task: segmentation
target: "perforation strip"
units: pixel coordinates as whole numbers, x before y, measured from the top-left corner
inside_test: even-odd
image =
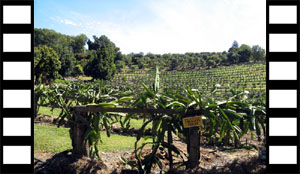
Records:
[[[0,152],[0,173],[34,173],[34,163],[33,159],[34,155],[33,119],[34,97],[34,88],[33,67],[34,61],[33,46],[34,22],[33,24],[34,14],[34,0],[21,0],[17,1],[11,0],[0,0],[1,4],[0,17],[1,22],[0,61],[0,76],[1,80],[0,87],[0,123],[1,127],[0,132],[0,143],[1,147]]]
[[[267,32],[266,59],[267,75],[267,128],[266,132],[267,168],[267,173],[300,173],[299,160],[299,122],[299,60],[300,56],[299,51],[299,8],[300,0],[286,0],[282,1],[274,0],[267,0],[266,11],[267,22],[266,26]]]

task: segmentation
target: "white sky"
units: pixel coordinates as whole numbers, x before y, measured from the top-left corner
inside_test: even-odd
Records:
[[[259,45],[265,48],[266,40],[266,0],[142,0],[131,0],[137,2],[129,7],[111,9],[109,15],[99,12],[99,16],[93,14],[79,12],[72,8],[69,13],[64,13],[50,16],[52,23],[48,28],[52,27],[57,31],[66,34],[76,35],[82,33],[86,34],[91,39],[93,34],[97,36],[106,35],[121,49],[122,53],[139,52],[150,53],[174,53],[197,52],[216,52],[227,51],[235,39],[240,44]],[[104,2],[107,4],[112,1]],[[36,25],[42,28],[42,26]]]

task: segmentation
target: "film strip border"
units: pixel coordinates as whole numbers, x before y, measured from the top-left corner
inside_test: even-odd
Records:
[[[299,158],[299,141],[300,143],[299,134],[299,61],[300,56],[299,37],[299,25],[300,19],[299,10],[300,0],[267,0],[266,10],[267,22],[266,26],[267,32],[267,50],[266,54],[267,66],[267,129],[267,144],[267,173],[300,173]]]
[[[1,80],[0,89],[1,93],[0,110],[0,124],[2,128],[0,130],[0,143],[1,147],[0,152],[0,173],[34,173],[34,160],[33,162],[34,152],[33,124],[34,88],[33,68],[34,60],[33,44],[34,37],[33,35],[34,31],[34,0],[0,0],[1,4],[0,17],[1,21],[0,62],[0,76]]]

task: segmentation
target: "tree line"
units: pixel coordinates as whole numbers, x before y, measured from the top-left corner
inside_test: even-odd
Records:
[[[250,62],[261,62],[265,61],[265,50],[258,45],[251,46],[244,44],[240,45],[235,40],[232,45],[227,51],[219,52],[208,52],[176,54],[166,54],[138,53],[122,54],[120,50],[109,38],[104,35],[98,37],[94,35],[92,40],[83,34],[75,36],[70,36],[59,33],[53,30],[36,28],[34,31],[34,59],[35,77],[36,83],[44,82],[50,79],[61,78],[72,76],[75,77],[81,75],[91,76],[95,79],[99,79],[110,80],[118,72],[142,70],[151,70],[158,66],[165,71],[183,71],[204,69]]]

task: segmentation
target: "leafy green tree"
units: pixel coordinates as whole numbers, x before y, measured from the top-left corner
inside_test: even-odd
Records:
[[[132,57],[129,55],[125,55],[124,57],[123,55],[124,62],[125,60],[126,65],[131,66],[132,62]]]
[[[150,57],[146,56],[145,55],[144,60],[147,67],[148,65],[148,68],[151,62],[152,61]]]
[[[83,69],[83,67],[79,64],[78,64],[74,67],[73,74],[75,76],[83,75],[84,74]]]
[[[198,63],[199,67],[204,67],[202,68],[206,67],[206,61],[202,58],[198,58]]]
[[[119,48],[116,47],[114,43],[109,40],[106,36],[102,36],[98,38],[94,35],[94,43],[90,40],[88,40],[89,51],[90,50],[94,50],[90,56],[90,60],[87,64],[84,69],[85,74],[89,76],[91,76],[95,79],[101,79],[108,80],[112,79],[116,72],[116,66],[114,62],[115,58],[119,51]]]
[[[216,65],[219,65],[220,64],[222,60],[218,55],[219,54],[214,54],[210,56],[209,55],[209,59],[211,59],[215,61]]]
[[[71,45],[73,49],[74,53],[83,53],[85,49],[84,46],[86,44],[87,40],[88,39],[86,35],[82,34],[81,34],[78,36],[73,37],[74,39],[74,40]]]
[[[236,52],[229,52],[227,59],[229,62],[230,63],[234,64],[238,63],[240,59],[240,55]]]
[[[146,65],[145,59],[143,58],[141,58],[137,60],[137,62],[139,69],[143,69]]]
[[[221,59],[221,62],[219,63],[224,64],[227,62],[227,52],[223,51],[222,53],[218,54],[220,59]]]
[[[75,57],[77,61],[81,61],[82,59],[86,59],[86,55],[83,53],[75,53]]]
[[[150,53],[144,54],[143,52],[124,55],[120,52],[119,48],[105,36],[98,37],[94,36],[92,40],[89,40],[86,35],[83,34],[75,36],[69,36],[47,29],[34,29],[34,46],[46,45],[52,47],[56,52],[61,63],[61,69],[59,70],[59,74],[64,77],[71,75],[77,75],[79,69],[74,65],[80,65],[84,68],[84,72],[94,73],[97,74],[100,67],[107,66],[113,68],[110,72],[103,74],[108,74],[108,77],[114,74],[114,66],[120,72],[123,70],[128,68],[133,72],[137,67],[140,69],[151,70],[155,70],[155,66],[160,66],[162,71],[167,69],[172,70],[183,70],[199,68],[199,69],[204,68],[207,66],[211,67],[234,64],[252,61],[265,61],[265,50],[260,47],[261,46],[256,45],[251,48],[247,45],[241,45],[241,47],[237,41],[234,41],[228,51],[218,52],[201,52],[195,53],[189,52],[182,54],[175,53],[161,54],[156,54]],[[92,62],[102,64],[102,65],[95,69],[96,65],[92,65]],[[103,76],[93,75],[96,78],[103,78]],[[88,46],[88,51],[85,47],[86,43]],[[101,59],[97,61],[93,59]],[[214,61],[210,61],[211,58]]]
[[[48,80],[58,77],[58,73],[61,68],[61,63],[57,54],[54,49],[45,45],[43,46],[39,46],[34,48],[34,70],[35,82],[36,84],[43,83],[47,84],[51,82]]]
[[[240,54],[238,53],[240,49],[239,46],[238,42],[236,40],[231,44],[233,45],[229,48],[227,56],[227,60],[230,64],[234,64],[239,63],[240,59]]]
[[[60,58],[61,64],[61,68],[59,72],[59,74],[63,76],[63,77],[70,76],[73,70],[75,65],[76,59],[73,52],[71,47],[67,47],[61,48],[62,47],[57,47],[58,51],[59,49],[59,54],[58,54]]]
[[[240,48],[239,49],[238,53],[240,56],[239,62],[243,63],[248,62],[250,62],[253,58],[252,54],[252,50],[251,47],[245,44],[242,44]]]
[[[254,45],[252,48],[253,60],[256,61],[264,61],[265,59],[265,50],[261,47],[258,45]]]
[[[115,63],[117,61],[123,61],[124,59],[124,57],[120,51],[117,51],[116,55],[114,59]]]
[[[114,43],[110,41],[108,37],[104,35],[103,35],[98,38],[95,36],[93,36],[94,41],[88,40],[87,45],[88,43],[88,49],[91,50],[97,50],[103,48],[105,46],[109,53],[112,58],[113,56],[114,60],[120,52],[119,53],[119,48],[115,46],[115,44]]]
[[[233,42],[231,47],[229,48],[228,52],[237,52],[239,48],[239,45],[237,41],[235,39],[234,42]]]
[[[138,64],[138,60],[142,58],[144,55],[141,51],[140,53],[134,54],[132,54],[131,58],[132,56],[132,60],[133,64],[137,64],[136,65]]]
[[[192,67],[193,70],[195,67],[195,61],[194,57],[188,57],[188,63],[190,67]]]
[[[208,67],[214,67],[216,64],[215,60],[211,59],[208,59],[207,64]]]
[[[116,67],[118,71],[119,72],[121,72],[124,68],[125,70],[126,65],[125,67],[125,62],[121,60],[118,60],[116,63]]]
[[[76,52],[80,51],[84,51],[84,47],[86,36],[84,35],[80,35],[75,37],[62,34],[54,31],[55,30],[43,29],[34,29],[34,46],[45,45],[52,47],[56,52],[62,64],[59,73],[63,77],[71,75],[72,71],[73,71],[76,59],[75,58],[74,53],[74,49]]]
[[[175,70],[178,66],[178,59],[172,59],[171,66],[171,70]]]

